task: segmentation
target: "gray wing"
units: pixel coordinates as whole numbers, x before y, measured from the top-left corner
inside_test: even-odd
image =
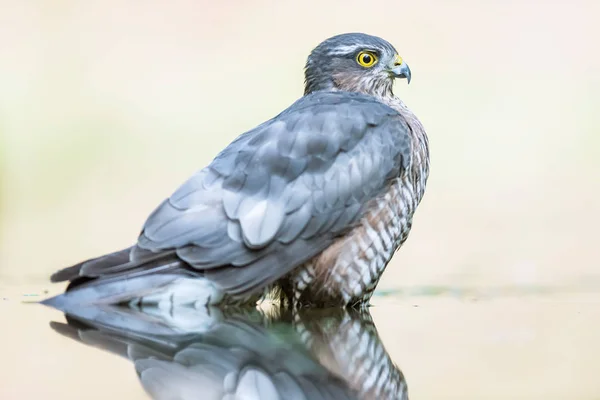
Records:
[[[384,189],[391,179],[404,173],[411,161],[409,128],[396,111],[368,96],[341,92],[318,92],[302,98],[281,114],[239,137],[226,148],[205,168],[195,174],[157,208],[148,218],[138,239],[137,251],[157,253],[175,252],[176,256],[213,280],[232,295],[249,293],[274,281],[317,254],[352,226],[364,212],[365,204]],[[89,264],[85,272],[95,277],[103,273]]]

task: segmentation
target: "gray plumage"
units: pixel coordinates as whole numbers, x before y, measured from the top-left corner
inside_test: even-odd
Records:
[[[393,77],[411,75],[408,67],[392,60],[397,55],[394,48],[382,39],[362,34],[347,34],[332,38],[318,46],[308,58],[306,69],[306,94],[279,115],[240,136],[228,146],[207,166],[182,185],[149,216],[135,246],[64,269],[53,275],[52,281],[71,281],[66,294],[46,302],[63,309],[66,303],[111,303],[157,301],[179,296],[182,302],[214,304],[253,302],[280,282],[281,292],[290,297],[288,277],[358,227],[374,205],[373,201],[384,196],[399,178],[418,181],[410,192],[419,203],[427,173],[428,157],[415,165],[415,121],[386,96],[391,95]],[[365,49],[382,62],[371,69],[362,67],[355,60],[356,52]],[[184,295],[177,287],[183,280],[188,285],[193,280],[206,282],[193,290],[206,292],[205,296]],[[406,209],[404,218],[411,218],[415,205]],[[423,171],[415,176],[415,167]]]

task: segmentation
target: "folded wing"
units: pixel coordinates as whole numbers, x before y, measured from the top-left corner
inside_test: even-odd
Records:
[[[243,295],[259,289],[279,278],[325,249],[335,238],[352,228],[362,215],[367,202],[385,189],[391,179],[404,173],[411,161],[409,128],[397,112],[369,96],[339,92],[318,92],[302,98],[281,114],[239,137],[226,148],[205,168],[195,174],[157,208],[148,218],[127,262],[113,263],[109,261],[122,258],[123,253],[104,262],[89,261],[78,266],[77,276],[114,279],[144,270],[150,274],[156,266],[149,268],[145,260],[169,255],[185,262],[185,268],[203,273],[231,295]]]

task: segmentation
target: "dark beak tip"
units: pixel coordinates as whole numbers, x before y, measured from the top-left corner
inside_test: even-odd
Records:
[[[396,66],[391,70],[395,78],[405,78],[407,79],[407,83],[410,84],[411,80],[411,71],[407,64],[402,64]]]

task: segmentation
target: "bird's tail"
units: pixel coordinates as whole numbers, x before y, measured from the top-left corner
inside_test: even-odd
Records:
[[[66,312],[83,306],[109,304],[152,305],[169,307],[175,305],[196,305],[200,302],[204,305],[216,304],[223,296],[216,285],[177,257],[173,251],[154,253],[133,247],[83,262],[61,270],[52,275],[51,282],[70,281],[65,293],[45,300],[40,303]]]

